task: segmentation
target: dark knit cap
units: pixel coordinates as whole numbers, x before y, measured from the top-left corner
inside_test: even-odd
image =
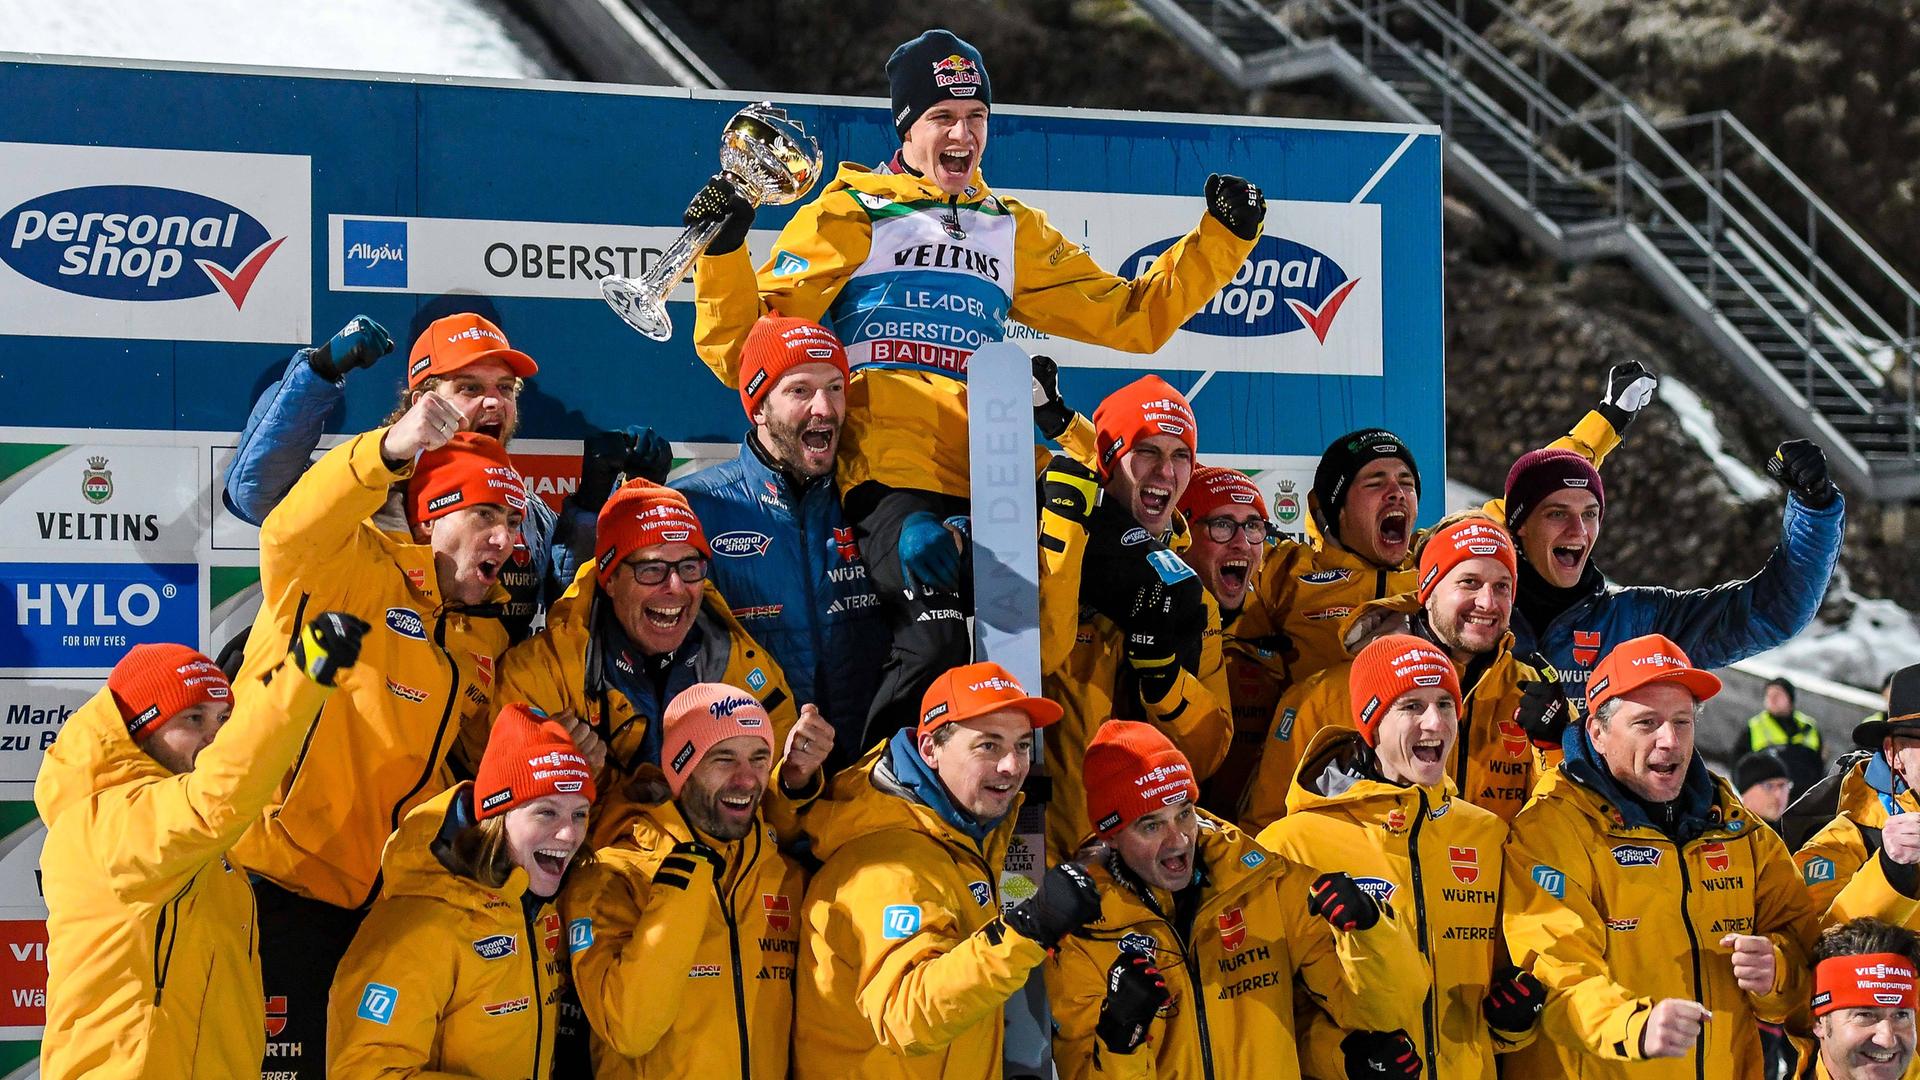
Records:
[[[1562,490],[1586,490],[1595,495],[1601,515],[1605,512],[1605,495],[1599,473],[1588,460],[1573,450],[1548,448],[1535,450],[1521,456],[1510,469],[1505,486],[1506,526],[1510,532],[1517,530],[1529,513],[1548,497]]]
[[[990,82],[980,53],[975,47],[947,30],[934,28],[897,47],[886,64],[894,122],[897,131],[902,137],[921,115],[938,103],[949,100],[977,100],[991,108]]]
[[[1755,785],[1774,779],[1790,779],[1787,768],[1778,755],[1764,751],[1745,754],[1733,766],[1733,782],[1737,793],[1743,793]]]
[[[1325,525],[1329,532],[1337,534],[1339,516],[1357,474],[1372,461],[1384,458],[1399,458],[1412,472],[1417,495],[1420,483],[1418,467],[1411,451],[1397,435],[1383,429],[1374,428],[1354,431],[1342,436],[1326,448],[1316,468],[1312,493],[1326,518]]]

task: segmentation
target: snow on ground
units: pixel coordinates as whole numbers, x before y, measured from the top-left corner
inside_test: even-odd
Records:
[[[1753,660],[1790,672],[1804,672],[1843,683],[1876,691],[1888,672],[1920,662],[1920,618],[1889,600],[1863,597],[1849,591],[1846,596],[1855,605],[1845,625],[1827,626],[1817,622],[1787,644],[1758,655]]]
[[[327,0],[323,4],[279,0],[0,0],[0,51],[321,69],[340,69],[501,78],[571,78],[570,73],[523,24],[495,0]]]
[[[1710,409],[1695,392],[1671,375],[1661,375],[1657,399],[1674,412],[1683,429],[1699,445],[1701,450],[1714,464],[1736,496],[1745,501],[1776,499],[1777,491],[1775,485],[1743,461],[1725,451],[1724,443]]]

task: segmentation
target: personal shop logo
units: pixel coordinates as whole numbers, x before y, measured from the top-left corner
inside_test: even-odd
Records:
[[[246,209],[192,190],[146,185],[112,184],[67,188],[28,198],[0,214],[0,260],[27,279],[63,292],[99,299],[135,302],[179,301],[221,293],[242,311],[252,286],[287,237],[272,235],[268,227]]]
[[[1262,236],[1229,282],[1181,327],[1185,331],[1214,336],[1241,337],[1267,337],[1307,330],[1323,344],[1342,306],[1362,279],[1351,277],[1331,255],[1297,241],[1276,236]],[[1148,245],[1130,255],[1122,264],[1136,277],[1144,274],[1156,259],[1179,239],[1167,238]]]
[[[408,223],[403,220],[378,220],[346,218],[341,219],[342,281],[345,286],[404,289],[408,287]]]

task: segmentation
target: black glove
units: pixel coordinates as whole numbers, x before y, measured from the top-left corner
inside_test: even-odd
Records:
[[[1482,1004],[1483,1014],[1490,1028],[1498,1032],[1523,1033],[1532,1029],[1545,1005],[1547,988],[1530,974],[1508,963],[1495,973]]]
[[[1088,519],[1088,539],[1083,558],[1080,602],[1108,618],[1126,634],[1127,658],[1140,678],[1142,699],[1151,702],[1163,698],[1182,668],[1196,673],[1206,621],[1203,583],[1161,541],[1148,535],[1121,502],[1109,499],[1095,508]]]
[[[1229,174],[1211,174],[1206,182],[1205,197],[1208,213],[1241,240],[1253,240],[1258,236],[1266,211],[1266,201],[1259,187],[1240,177]]]
[[[1345,872],[1322,873],[1312,884],[1308,905],[1310,915],[1324,918],[1334,929],[1346,932],[1363,931],[1371,928],[1379,921],[1380,907],[1373,897],[1363,889]]]
[[[368,367],[393,350],[394,342],[387,330],[375,321],[360,314],[351,320],[327,342],[313,349],[308,356],[308,364],[315,374],[331,382],[338,382],[351,370]]]
[[[1146,1041],[1154,1016],[1172,999],[1163,976],[1148,956],[1122,952],[1107,972],[1107,993],[1102,1003],[1095,1034],[1109,1051],[1118,1054],[1130,1054]]]
[[[1055,454],[1041,478],[1040,504],[1041,508],[1083,529],[1087,528],[1095,507],[1099,504],[1101,490],[1094,472],[1069,456]]]
[[[1642,408],[1652,401],[1657,389],[1657,376],[1637,360],[1612,366],[1609,372],[1605,394],[1597,409],[1618,434],[1623,434]]]
[[[650,427],[630,427],[624,430],[600,431],[588,436],[583,443],[581,482],[573,498],[574,505],[595,513],[600,510],[623,476],[628,479],[643,478],[662,485],[673,467],[671,444]]]
[[[321,686],[335,687],[337,676],[357,662],[363,637],[369,628],[368,623],[350,614],[330,610],[321,614],[306,626],[294,640],[290,653],[293,663]]]
[[[1057,947],[1060,937],[1079,930],[1100,915],[1100,898],[1097,886],[1082,868],[1072,862],[1063,862],[1049,869],[1043,879],[1039,894],[1021,903],[1006,913],[1004,921],[1021,934],[1051,950]]]
[[[1811,509],[1819,510],[1831,505],[1838,493],[1831,480],[1825,456],[1820,447],[1808,440],[1796,439],[1781,443],[1766,465],[1767,473],[1785,486],[1793,496]]]
[[[710,223],[718,223],[720,228],[704,252],[709,255],[723,255],[738,249],[745,241],[755,217],[755,207],[723,174],[715,174],[692,200],[683,216],[683,224],[690,227]]]
[[[1058,390],[1058,366],[1051,357],[1036,354],[1032,359],[1034,417],[1037,427],[1046,438],[1056,440],[1068,430],[1075,414],[1064,402]]]
[[[1388,1078],[1408,1080],[1421,1076],[1422,1066],[1416,1045],[1403,1029],[1391,1032],[1355,1031],[1347,1035],[1340,1044],[1349,1080],[1381,1080]]]
[[[710,865],[715,881],[724,875],[725,859],[717,850],[698,840],[687,840],[675,844],[666,858],[662,860],[653,880],[653,886],[686,890],[701,861]]]
[[[1513,720],[1525,731],[1534,745],[1546,749],[1556,749],[1562,745],[1562,738],[1572,714],[1572,706],[1552,667],[1541,668],[1542,678],[1536,681],[1522,681],[1517,685],[1523,694]]]

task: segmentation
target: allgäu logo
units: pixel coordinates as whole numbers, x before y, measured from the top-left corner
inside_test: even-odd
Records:
[[[1296,241],[1274,236],[1262,236],[1230,282],[1181,327],[1186,331],[1214,336],[1243,337],[1277,336],[1305,329],[1324,343],[1338,312],[1360,280],[1351,277],[1330,255]],[[1167,238],[1142,247],[1123,262],[1124,272],[1136,277],[1144,274],[1156,258],[1179,239]]]
[[[241,310],[255,280],[286,237],[272,237],[265,225],[246,211],[210,196],[178,189],[137,185],[101,185],[50,192],[19,204],[0,216],[0,260],[30,280],[61,291],[101,299],[143,302],[183,300],[222,292]]]
[[[342,284],[351,287],[404,288],[408,286],[408,223],[404,221],[372,220],[346,218],[341,223],[342,265]]]

